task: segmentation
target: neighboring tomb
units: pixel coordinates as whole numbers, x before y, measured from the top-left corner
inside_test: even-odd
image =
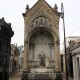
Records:
[[[11,38],[14,34],[13,30],[12,32],[11,24],[10,23],[6,23],[3,17],[1,20],[0,18],[0,80],[9,80],[9,62],[10,56],[11,48],[10,44],[11,46]]]

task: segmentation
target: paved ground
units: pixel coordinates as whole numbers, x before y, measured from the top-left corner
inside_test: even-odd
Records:
[[[21,77],[22,71],[18,71],[17,73],[9,78],[9,80],[21,80]]]

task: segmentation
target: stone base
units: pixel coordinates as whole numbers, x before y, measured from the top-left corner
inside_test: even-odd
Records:
[[[50,73],[30,73],[26,71],[23,71],[23,73],[21,77],[21,80],[54,80],[50,78],[52,77],[51,76]]]
[[[61,72],[57,71],[59,72],[51,73],[32,73],[28,71],[23,71],[23,73],[21,79],[22,80],[62,80],[62,77]],[[55,75],[54,76],[54,74],[55,74]]]

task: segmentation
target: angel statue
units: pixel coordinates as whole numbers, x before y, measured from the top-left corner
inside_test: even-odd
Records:
[[[40,60],[40,64],[38,64],[42,67],[45,67],[45,54],[38,54],[38,56]]]

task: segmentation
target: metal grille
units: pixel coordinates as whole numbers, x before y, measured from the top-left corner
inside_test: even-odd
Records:
[[[35,77],[36,80],[46,80],[50,79],[49,75],[47,74],[36,74]]]
[[[55,76],[54,77],[53,73],[29,73],[28,76],[28,80],[54,80]]]

